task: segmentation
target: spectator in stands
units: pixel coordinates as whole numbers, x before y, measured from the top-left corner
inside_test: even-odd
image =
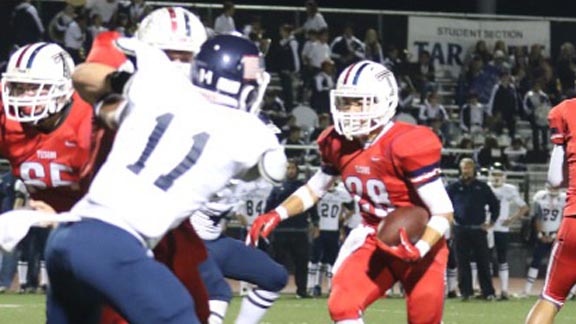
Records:
[[[424,101],[428,94],[430,92],[435,90],[435,68],[433,63],[430,59],[430,53],[424,50],[419,53],[418,61],[416,63],[412,64],[409,70],[409,76],[412,81],[414,86],[420,95],[421,101]]]
[[[496,162],[499,162],[507,167],[507,162],[506,157],[503,153],[503,150],[499,147],[497,139],[493,136],[487,135],[484,140],[484,145],[476,152],[475,156],[475,160],[480,167],[484,168],[488,168]]]
[[[542,89],[543,79],[538,79],[533,84],[532,89],[525,94],[523,101],[523,108],[532,128],[532,138],[533,148],[536,150],[548,150],[548,114],[552,107],[552,105],[548,96]]]
[[[330,58],[331,52],[330,45],[328,44],[329,36],[329,32],[327,29],[323,29],[319,31],[309,31],[310,36],[309,41],[306,42],[302,51],[302,56],[303,62],[309,66],[313,74],[314,75],[321,70],[321,66],[323,62]]]
[[[137,26],[138,24],[152,9],[150,6],[148,6],[144,0],[131,0],[128,6],[122,8],[122,11],[126,13],[128,17],[131,26]]]
[[[331,44],[331,57],[335,63],[338,75],[346,67],[365,58],[365,47],[364,43],[354,36],[354,30],[351,23],[347,23],[344,28],[343,34],[335,38]]]
[[[490,188],[487,184],[476,179],[476,166],[472,159],[466,158],[459,162],[460,179],[447,187],[447,192],[451,199],[454,209],[454,230],[458,268],[459,288],[462,300],[467,302],[473,295],[472,276],[470,262],[474,259],[476,260],[482,296],[486,300],[495,300],[495,293],[489,267],[490,262],[487,238],[487,230],[493,226],[499,214],[499,202]],[[486,222],[486,206],[489,207],[491,217],[490,222]]]
[[[315,127],[310,136],[309,142],[315,142],[318,138],[321,133],[327,128],[332,125],[331,115],[328,113],[322,113],[324,114],[319,114],[318,119],[319,126]]]
[[[233,1],[224,1],[223,6],[223,13],[216,18],[214,25],[214,31],[218,34],[230,34],[237,31],[236,30],[234,18],[235,8]]]
[[[560,85],[562,95],[565,96],[569,93],[574,91],[575,87],[576,77],[576,50],[574,46],[571,42],[566,42],[562,44],[560,49],[560,53],[556,63],[556,71]]]
[[[364,42],[366,50],[366,54],[365,58],[372,61],[379,63],[383,63],[384,61],[383,51],[382,48],[377,31],[371,28],[366,31],[365,36]]]
[[[330,90],[335,89],[334,76],[334,62],[328,59],[322,63],[322,67],[320,72],[318,72],[314,78],[314,85],[312,94],[310,102],[311,102],[311,106],[318,114],[325,113],[330,113]]]
[[[128,15],[124,13],[119,13],[117,16],[117,20],[115,26],[115,31],[119,33],[122,37],[128,37],[132,36],[134,30],[131,27]]]
[[[500,72],[499,82],[493,87],[492,94],[488,106],[488,112],[492,119],[491,124],[491,129],[499,135],[503,133],[503,128],[507,127],[510,138],[514,138],[516,134],[516,120],[518,116],[518,112],[519,104],[517,91],[512,81],[510,73],[507,69]]]
[[[63,45],[64,43],[64,37],[66,30],[71,22],[73,21],[76,15],[74,6],[70,4],[66,4],[65,7],[52,18],[48,26],[48,34],[51,41]]]
[[[440,102],[439,96],[437,92],[430,92],[427,97],[425,101],[420,107],[419,116],[419,120],[420,124],[431,125],[431,123],[435,121],[439,121],[443,123],[449,119],[449,117],[444,106]]]
[[[102,33],[100,32],[108,31],[107,27],[103,26],[102,17],[98,14],[94,14],[92,15],[91,16],[91,22],[87,28],[88,34],[91,40],[94,40],[98,34]]]
[[[495,41],[492,55],[493,53],[494,56],[496,51],[500,51],[504,54],[505,58],[505,61],[511,64],[511,59],[510,54],[508,50],[508,48],[504,40],[499,40]]]
[[[313,129],[318,126],[318,116],[316,112],[306,104],[301,103],[292,110],[292,115],[295,116],[296,121],[296,125],[302,128],[306,136],[310,134]]]
[[[468,100],[466,104],[461,108],[460,113],[460,129],[464,132],[473,136],[484,131],[485,126],[485,122],[487,115],[486,107],[478,101],[478,96],[476,92],[471,92],[468,96]]]
[[[494,69],[498,71],[503,71],[508,70],[508,72],[511,68],[511,64],[509,62],[508,57],[503,50],[496,50],[493,55],[493,59],[489,62],[489,65]]]
[[[298,126],[294,125],[289,128],[289,132],[287,137],[281,141],[281,145],[305,145],[305,143],[302,139],[302,129]],[[301,149],[291,148],[286,148],[285,153],[287,157],[296,161],[299,163],[302,163],[304,159],[305,150]]]
[[[19,4],[13,10],[10,20],[10,33],[12,36],[12,45],[21,46],[32,43],[38,42],[44,39],[45,28],[36,8],[32,3],[32,0],[21,0]]]
[[[299,54],[298,43],[292,33],[293,29],[292,25],[286,24],[281,26],[279,31],[281,38],[279,42],[279,55],[276,63],[278,67],[280,80],[283,92],[283,98],[285,103],[286,109],[291,110],[294,106],[294,84],[296,81],[296,77],[300,70],[300,58]]]
[[[476,56],[480,58],[484,64],[488,64],[492,59],[492,55],[489,50],[487,44],[485,40],[479,40],[475,45],[473,50],[471,54],[471,58]]]
[[[66,50],[70,55],[76,64],[83,62],[85,58],[85,49],[84,47],[86,39],[86,32],[87,28],[86,17],[85,15],[77,15],[74,19],[69,25],[65,33],[64,40],[64,46]]]
[[[263,104],[261,108],[261,113],[273,122],[278,128],[282,129],[287,122],[288,116],[284,106],[284,102],[279,98],[275,90],[268,89],[265,94]]]
[[[116,20],[116,16],[118,12],[119,6],[119,0],[86,0],[85,8],[88,10],[90,15],[98,14],[102,17],[103,23],[107,27],[111,28]]]
[[[539,44],[532,44],[530,48],[530,51],[528,57],[528,64],[531,70],[531,74],[534,74],[536,70],[538,70],[540,67],[546,60],[543,53],[543,46]]]
[[[305,22],[302,27],[295,30],[295,34],[305,33],[311,30],[318,31],[324,29],[328,29],[328,26],[323,16],[319,11],[317,2],[314,0],[307,0],[305,3],[307,17]]]
[[[478,95],[478,99],[482,104],[486,104],[489,102],[492,88],[492,76],[484,67],[483,59],[479,56],[474,56],[466,69],[464,69],[459,78],[457,87],[456,100],[457,105],[462,106],[466,101],[467,94],[475,91]]]
[[[505,148],[504,151],[505,156],[512,171],[526,171],[526,160],[527,150],[522,139],[520,138],[515,138],[511,140],[511,145]]]

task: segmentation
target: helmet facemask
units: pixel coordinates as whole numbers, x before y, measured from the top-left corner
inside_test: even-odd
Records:
[[[72,84],[70,79],[56,80],[29,79],[7,74],[2,77],[2,99],[5,112],[8,118],[23,123],[31,123],[36,124],[41,120],[59,112],[64,108],[71,98],[73,91]]]
[[[350,139],[356,136],[366,135],[378,128],[384,125],[394,116],[396,108],[397,102],[394,98],[387,97],[371,93],[362,93],[354,89],[337,89],[330,92],[331,107],[331,111],[334,121],[335,130],[340,134]]]
[[[397,83],[393,74],[383,65],[370,61],[362,61],[351,65],[342,71],[337,81],[336,88],[330,92],[331,111],[336,132],[344,136],[349,140],[355,137],[368,135],[389,122],[394,115],[399,100]]]

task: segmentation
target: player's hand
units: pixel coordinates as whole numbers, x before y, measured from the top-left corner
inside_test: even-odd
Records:
[[[256,218],[253,223],[246,239],[246,245],[257,246],[259,237],[267,238],[273,229],[281,222],[281,218],[279,214],[274,210],[269,212],[261,215]]]
[[[413,262],[419,260],[421,257],[420,251],[411,243],[406,232],[405,228],[400,228],[399,234],[401,243],[397,246],[390,246],[376,239],[378,247],[386,253],[393,256],[397,257],[407,262]]]
[[[28,203],[30,208],[34,210],[43,212],[48,213],[55,214],[56,212],[54,208],[45,202],[40,200],[36,200],[30,199]]]

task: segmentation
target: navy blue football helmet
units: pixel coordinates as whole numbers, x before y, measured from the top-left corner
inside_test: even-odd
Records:
[[[194,59],[191,76],[193,84],[199,88],[213,102],[246,111],[254,114],[258,114],[265,91],[270,79],[269,74],[265,72],[263,56],[255,44],[249,40],[241,37],[229,35],[218,35],[204,43]]]

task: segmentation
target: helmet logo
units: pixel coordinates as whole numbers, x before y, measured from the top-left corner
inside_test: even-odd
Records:
[[[67,79],[69,79],[71,76],[71,72],[69,67],[66,61],[65,55],[67,54],[63,52],[60,52],[53,57],[53,58],[56,63],[60,62],[61,64],[62,62],[63,73],[63,77]]]
[[[198,72],[198,80],[201,84],[202,83],[210,85],[213,83],[213,71],[202,68],[200,68]]]

